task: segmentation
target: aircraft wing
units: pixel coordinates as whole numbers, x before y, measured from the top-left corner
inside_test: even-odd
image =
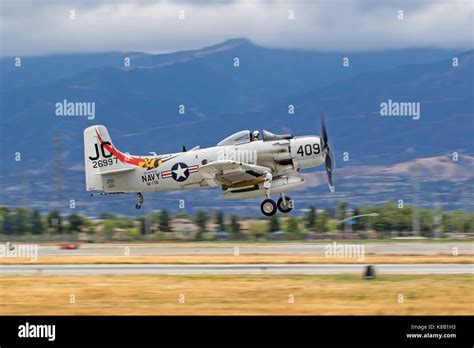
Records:
[[[221,186],[225,189],[231,187],[240,187],[254,184],[265,181],[265,173],[271,173],[271,168],[230,160],[221,160],[212,162],[200,167],[199,170],[201,174],[210,187],[216,187]]]

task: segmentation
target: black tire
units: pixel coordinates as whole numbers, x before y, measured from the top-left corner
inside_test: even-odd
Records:
[[[287,202],[288,202],[288,206],[285,205],[282,198],[280,197],[277,203],[278,210],[283,213],[287,213],[291,212],[293,208],[291,198],[289,197],[285,197]]]
[[[271,199],[265,199],[261,204],[261,210],[264,215],[268,216],[272,216],[276,213],[277,209],[277,206],[275,202]]]
[[[136,209],[140,209],[141,208],[141,204],[136,204],[135,207]]]

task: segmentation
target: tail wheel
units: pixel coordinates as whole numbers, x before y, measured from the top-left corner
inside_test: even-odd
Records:
[[[271,199],[265,199],[261,204],[261,210],[263,214],[267,216],[271,216],[275,214],[276,213],[277,207],[276,202]]]
[[[285,199],[284,199],[281,197],[280,197],[277,203],[278,210],[279,210],[283,213],[289,213],[293,208],[293,202],[290,197],[285,197]]]

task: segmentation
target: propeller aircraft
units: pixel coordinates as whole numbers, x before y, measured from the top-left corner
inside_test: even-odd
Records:
[[[84,130],[85,174],[87,191],[100,191],[105,194],[137,193],[137,210],[143,205],[143,192],[156,192],[208,188],[219,188],[223,190],[222,199],[246,199],[262,197],[261,210],[264,215],[271,216],[277,212],[288,213],[293,209],[293,200],[285,194],[303,185],[305,181],[298,173],[305,169],[325,164],[329,188],[334,193],[334,187],[332,175],[334,162],[323,115],[321,115],[321,135],[297,136],[290,134],[279,135],[263,130],[261,140],[258,131],[243,130],[232,135],[219,142],[216,146],[202,149],[198,146],[188,150],[183,147],[183,152],[159,155],[153,153],[149,156],[136,156],[121,152],[114,146],[105,125],[94,125]],[[280,195],[277,203],[272,199],[272,195]]]

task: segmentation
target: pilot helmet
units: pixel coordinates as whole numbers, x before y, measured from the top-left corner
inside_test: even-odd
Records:
[[[254,130],[256,131],[253,131],[252,136],[253,139],[258,139],[259,135],[259,131],[258,130]]]

